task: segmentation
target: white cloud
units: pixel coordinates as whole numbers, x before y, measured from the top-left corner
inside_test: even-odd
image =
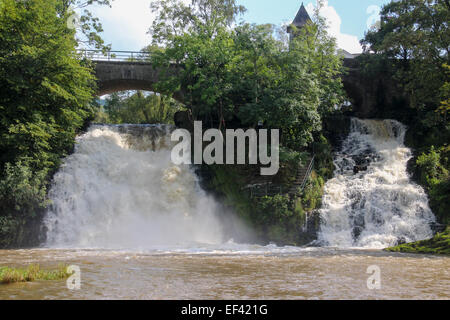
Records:
[[[102,36],[106,44],[112,44],[112,50],[138,51],[151,43],[151,36],[147,33],[150,28],[155,17],[150,8],[151,0],[112,0],[112,8],[105,6],[93,6],[92,9],[94,16],[98,17],[103,26],[104,32]],[[186,4],[190,3],[190,0],[181,0]]]
[[[326,18],[329,26],[329,33],[337,39],[337,43],[339,48],[343,49],[353,54],[362,52],[362,48],[360,44],[357,36],[346,34],[341,32],[341,27],[342,21],[339,15],[333,7],[328,5],[328,0],[324,1],[324,6],[321,10],[320,14],[325,18]],[[306,7],[308,13],[312,16],[314,9],[314,5],[310,2]]]
[[[151,36],[147,34],[154,18],[150,8],[151,0],[114,0],[112,3],[112,8],[105,6],[99,6],[93,7],[93,14],[98,17],[103,26],[104,32],[102,36],[107,44],[112,44],[113,50],[122,50],[139,51],[145,46],[149,44],[151,40]]]

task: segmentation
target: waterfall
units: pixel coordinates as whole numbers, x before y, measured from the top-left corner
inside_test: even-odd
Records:
[[[190,167],[173,165],[170,158],[172,143],[169,138],[174,127],[161,125],[119,125],[115,126],[93,125],[85,134],[78,137],[74,154],[66,158],[63,165],[55,176],[49,195],[53,203],[44,221],[47,231],[47,245],[54,247],[101,248],[151,248],[159,246],[188,246],[196,243],[207,244],[215,244],[223,241],[222,230],[216,213],[218,207],[215,201],[204,193],[199,186],[197,179]]]
[[[334,178],[326,183],[323,201],[323,206],[320,212],[322,220],[319,235],[319,242],[327,246],[347,247],[383,248],[394,245],[400,242],[409,242],[421,240],[432,237],[432,232],[430,224],[434,222],[435,218],[429,207],[427,196],[422,188],[410,181],[407,171],[407,163],[412,156],[411,151],[404,146],[404,139],[407,128],[402,124],[393,120],[368,120],[352,119],[350,134],[343,144],[341,151],[336,154],[334,162],[336,168]]]

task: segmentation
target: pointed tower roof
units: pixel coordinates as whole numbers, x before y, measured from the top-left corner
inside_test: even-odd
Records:
[[[305,8],[303,2],[292,24],[298,28],[300,28],[304,26],[308,21],[311,21],[311,19],[308,13]]]
[[[291,40],[295,35],[292,32],[293,26],[294,26],[298,29],[300,29],[304,27],[308,22],[312,21],[303,3],[302,4],[293,22],[288,26],[287,31],[291,36]]]

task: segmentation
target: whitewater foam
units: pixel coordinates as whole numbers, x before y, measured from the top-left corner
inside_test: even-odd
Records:
[[[410,150],[404,146],[404,139],[407,128],[402,124],[393,120],[369,120],[351,119],[351,131],[347,139],[343,143],[342,150],[336,154],[334,162],[336,168],[334,178],[326,183],[321,212],[321,226],[319,234],[319,242],[325,245],[339,247],[349,247],[382,248],[394,245],[400,242],[411,242],[429,238],[433,235],[430,224],[434,222],[435,218],[429,207],[427,196],[422,188],[410,181],[407,171],[407,163],[412,155]]]
[[[170,160],[171,145],[170,134],[175,128],[169,126],[149,126],[127,125],[114,126],[94,125],[85,134],[78,137],[74,154],[66,158],[63,165],[55,177],[49,194],[52,205],[45,219],[45,225],[47,229],[47,246],[54,247],[99,248],[131,248],[135,249],[159,246],[189,246],[196,243],[207,244],[218,244],[224,241],[221,225],[217,215],[219,205],[200,188],[196,176],[189,166],[174,166]]]

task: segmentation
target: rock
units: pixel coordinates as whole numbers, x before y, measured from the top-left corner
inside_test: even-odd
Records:
[[[446,229],[446,225],[444,225],[437,223],[431,223],[430,226],[433,232],[436,233],[440,233],[445,231]]]
[[[353,170],[354,174],[358,174],[360,172],[369,170],[368,169],[368,167],[366,166],[359,165],[355,166]]]
[[[190,115],[188,111],[179,111],[175,113],[174,118],[174,122],[177,127],[182,129],[186,129],[190,131],[193,131],[193,123],[192,123]]]

